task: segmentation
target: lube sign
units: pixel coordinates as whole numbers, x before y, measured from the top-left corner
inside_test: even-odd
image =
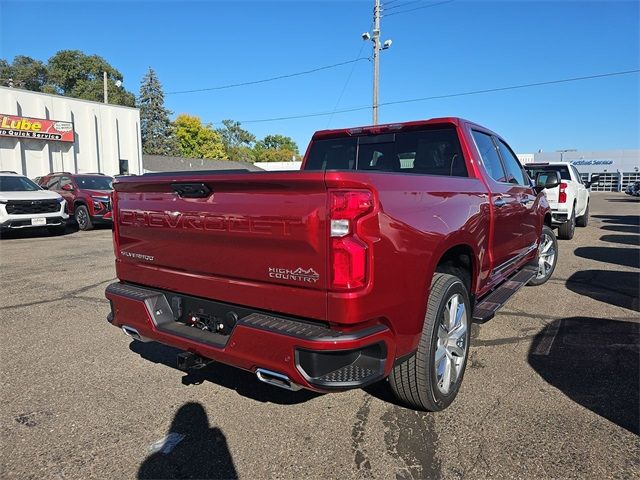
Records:
[[[0,114],[0,136],[20,138],[24,138],[44,140],[51,140],[65,142],[74,142],[74,136],[73,123],[64,121],[16,116],[4,114]]]

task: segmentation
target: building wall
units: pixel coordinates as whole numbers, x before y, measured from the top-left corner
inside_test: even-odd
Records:
[[[594,151],[580,150],[573,152],[539,152],[534,154],[535,162],[556,162],[563,161],[572,163],[582,173],[623,172],[631,172],[640,170],[640,150],[627,149],[627,150],[619,149],[609,150]]]
[[[625,189],[628,184],[640,180],[640,150],[634,149],[614,149],[595,151],[580,150],[568,152],[538,152],[534,154],[517,154],[523,165],[532,161],[539,162],[569,162],[575,166],[583,179],[588,180],[594,175],[598,175],[601,180],[590,189],[594,191],[619,191]]]
[[[25,174],[31,178],[55,171],[68,171],[74,173],[84,173],[97,172],[113,175],[120,173],[120,160],[127,160],[129,173],[140,174],[142,162],[140,132],[140,117],[138,109],[33,92],[12,88],[0,87],[0,113],[5,114],[74,122],[75,139],[73,143],[22,138],[0,137],[0,170],[10,170]]]
[[[521,163],[524,164],[530,163],[534,162],[534,154],[517,154],[517,156]]]

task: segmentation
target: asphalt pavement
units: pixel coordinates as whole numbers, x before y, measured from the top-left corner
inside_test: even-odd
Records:
[[[38,232],[11,235],[0,241],[0,312],[1,338],[0,479],[249,478],[383,478],[640,478],[639,396],[640,332],[640,202],[621,193],[592,193],[591,222],[570,241],[559,241],[560,259],[552,280],[543,286],[523,288],[492,321],[475,328],[467,373],[458,398],[446,411],[435,414],[412,411],[394,403],[384,382],[368,389],[323,395],[302,391],[294,393],[259,383],[252,374],[214,363],[198,373],[185,374],[175,368],[176,350],[160,345],[133,342],[105,321],[109,308],[103,290],[115,277],[110,229],[53,236]]]

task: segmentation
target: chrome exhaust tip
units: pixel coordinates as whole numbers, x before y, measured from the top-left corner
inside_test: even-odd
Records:
[[[138,331],[134,328],[126,325],[123,325],[121,328],[124,334],[134,339],[135,340],[140,341],[146,343],[146,342],[150,342],[151,340],[147,338],[140,335]]]
[[[260,368],[256,369],[256,375],[258,379],[262,382],[281,388],[292,391],[297,391],[303,388],[301,386],[291,381],[288,376],[275,372]]]

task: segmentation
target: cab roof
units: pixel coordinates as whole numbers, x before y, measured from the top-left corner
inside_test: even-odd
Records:
[[[449,125],[459,127],[466,124],[473,128],[477,128],[499,137],[501,136],[484,127],[468,120],[458,117],[437,117],[435,118],[404,122],[389,123],[376,125],[371,125],[347,128],[322,130],[315,132],[312,138],[314,140],[363,134],[372,134],[391,133],[406,130],[415,130],[424,127],[428,127],[440,125]]]

